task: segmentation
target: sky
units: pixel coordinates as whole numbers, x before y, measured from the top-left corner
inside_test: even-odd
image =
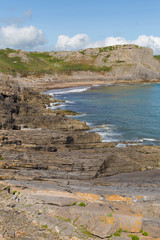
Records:
[[[28,51],[75,50],[91,47],[101,47],[120,44],[136,44],[138,45],[152,48],[155,54],[160,54],[160,16],[159,12],[160,8],[160,0],[82,0],[78,1],[74,0],[7,0],[1,1],[0,16],[0,48],[12,48],[26,50]]]

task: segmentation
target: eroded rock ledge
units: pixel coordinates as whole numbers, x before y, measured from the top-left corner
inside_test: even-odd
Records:
[[[38,89],[27,82],[3,76],[1,77],[0,96],[0,179],[7,181],[6,191],[8,191],[6,198],[3,190],[1,200],[3,207],[2,221],[7,218],[8,210],[12,219],[20,220],[18,213],[25,221],[30,226],[31,232],[36,232],[31,239],[37,239],[37,235],[41,239],[61,239],[107,239],[111,234],[115,234],[120,229],[130,232],[139,232],[143,222],[141,213],[155,225],[157,230],[154,231],[152,227],[148,228],[152,237],[156,239],[159,233],[159,229],[156,224],[157,224],[159,197],[154,193],[155,200],[149,197],[154,188],[159,187],[160,151],[160,147],[138,146],[132,146],[125,148],[116,148],[114,143],[102,143],[99,135],[95,133],[86,133],[88,127],[85,123],[67,118],[65,115],[57,113],[45,108],[50,102],[49,96],[40,93]],[[133,207],[127,207],[130,202],[127,194],[122,191],[118,201],[126,203],[117,207],[117,205],[109,204],[109,198],[115,202],[115,198],[110,196],[115,195],[119,187],[125,184],[128,188],[129,194],[132,199],[132,203],[137,200],[133,198],[129,188],[135,184],[147,186],[149,193],[148,202],[145,206],[151,208],[151,213],[145,212],[143,201]],[[26,184],[33,183],[33,188],[36,181],[46,182],[46,184],[39,194],[41,197],[32,198],[33,192],[29,190],[29,199],[19,197],[19,191],[14,184],[9,181],[15,179],[17,185],[21,185],[20,191],[27,198],[25,190]],[[125,210],[119,213],[123,215],[125,211],[133,220],[140,222],[138,230],[128,229],[121,226],[119,220],[121,215],[116,215],[117,208],[121,208]],[[10,232],[2,224],[2,239],[23,239],[24,223],[22,229]],[[50,184],[56,186],[64,186],[61,197],[57,191],[52,195],[47,197],[45,189]],[[44,222],[37,223],[36,219],[31,216],[32,210],[36,216],[40,210],[40,215],[46,211],[43,205],[47,204],[57,206],[51,209],[47,206],[48,209],[41,220]],[[89,193],[84,189],[79,189],[85,186],[89,188],[96,185],[96,189],[104,187],[97,197],[95,194],[95,189]],[[104,196],[105,189],[108,185],[112,188],[117,187],[113,194],[106,192],[105,197]],[[82,212],[83,206],[74,206],[74,201],[85,202],[86,208]],[[87,196],[94,197],[98,200],[91,203]],[[73,192],[68,200],[65,190]],[[12,183],[17,192],[14,193],[13,186],[10,196],[9,190]],[[127,234],[123,233],[123,239],[130,239]],[[50,233],[50,226],[47,222],[54,222],[51,227],[53,228]],[[125,177],[128,173],[132,174],[132,179]],[[28,211],[25,206],[31,204],[31,209]],[[74,217],[68,221],[66,220],[70,214]],[[78,198],[74,190],[74,186],[79,193]],[[67,207],[63,209],[62,205],[67,201]],[[13,226],[11,221],[8,220],[8,227]],[[102,220],[103,231],[100,231],[100,225]],[[147,174],[154,172],[148,180]],[[45,232],[46,236],[40,233],[43,229]],[[86,213],[90,216],[87,223]],[[83,229],[79,229],[80,225],[84,225]],[[31,237],[31,236],[24,232],[25,236]],[[139,234],[142,239],[149,239],[144,237]],[[142,181],[140,177],[142,174],[144,177]],[[17,207],[15,212],[14,210],[15,205]],[[73,234],[76,230],[78,234]],[[139,214],[135,219],[136,213]],[[68,202],[73,205],[69,206]],[[136,175],[139,171],[140,175]],[[20,206],[24,206],[23,210]],[[77,224],[73,221],[77,220]],[[133,224],[135,228],[137,224]],[[108,230],[106,234],[106,226]],[[146,198],[143,197],[144,202]],[[124,226],[125,222],[121,224]],[[152,204],[149,203],[153,200]]]

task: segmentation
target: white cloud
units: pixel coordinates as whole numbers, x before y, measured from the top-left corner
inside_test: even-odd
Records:
[[[155,55],[156,54],[160,54],[160,37],[150,36],[143,35],[139,36],[136,40],[126,40],[125,38],[119,37],[108,37],[103,40],[94,42],[89,42],[89,38],[88,35],[84,34],[78,34],[72,37],[71,37],[64,35],[60,35],[58,38],[57,43],[55,47],[55,49],[60,50],[76,50],[84,48],[90,48],[101,47],[117,45],[124,44],[134,44],[145,47],[149,47],[153,49]]]
[[[152,48],[154,52],[154,54],[159,54],[160,56],[160,37],[150,36],[142,35],[138,37],[137,40],[133,41],[133,43],[139,45],[139,46],[148,47]]]
[[[87,47],[87,46],[89,42],[89,38],[87,34],[78,34],[72,37],[67,36],[63,35],[60,35],[58,38],[57,43],[55,47],[58,50],[76,50],[78,49]]]
[[[125,44],[129,43],[123,38],[119,37],[109,37],[104,40],[95,42],[94,43],[90,43],[87,47],[92,47],[90,48],[99,47],[109,46],[118,45]]]
[[[15,48],[27,50],[31,50],[39,46],[41,46],[47,43],[47,41],[41,29],[38,29],[33,26],[29,26],[18,28],[17,26],[13,25],[8,25],[10,26],[0,27],[0,48]]]

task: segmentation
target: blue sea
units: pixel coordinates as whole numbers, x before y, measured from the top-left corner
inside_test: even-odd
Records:
[[[54,109],[58,108],[72,110],[81,113],[73,118],[86,122],[92,128],[90,131],[98,132],[102,137],[104,142],[112,142],[132,144],[156,145],[160,145],[160,84],[139,84],[127,85],[124,84],[120,85],[96,86],[90,87],[86,87],[62,89],[49,91],[48,93],[58,99],[67,101],[59,106],[52,105],[53,110]]]

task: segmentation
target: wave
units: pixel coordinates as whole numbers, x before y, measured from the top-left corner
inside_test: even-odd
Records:
[[[151,138],[142,138],[143,141],[148,141],[155,142],[159,140],[152,138]]]
[[[86,91],[92,87],[78,87],[76,88],[69,88],[59,89],[53,90],[46,92],[51,96],[59,95],[66,94],[75,93],[82,92]]]
[[[116,131],[116,126],[111,124],[105,124],[97,126],[94,125],[90,123],[86,123],[91,127],[93,128],[88,131],[89,132],[95,132],[99,134],[102,138],[102,142],[119,142],[121,138],[121,134]]]
[[[74,102],[72,101],[67,101],[69,100],[65,101],[65,102],[70,104],[74,104]]]

